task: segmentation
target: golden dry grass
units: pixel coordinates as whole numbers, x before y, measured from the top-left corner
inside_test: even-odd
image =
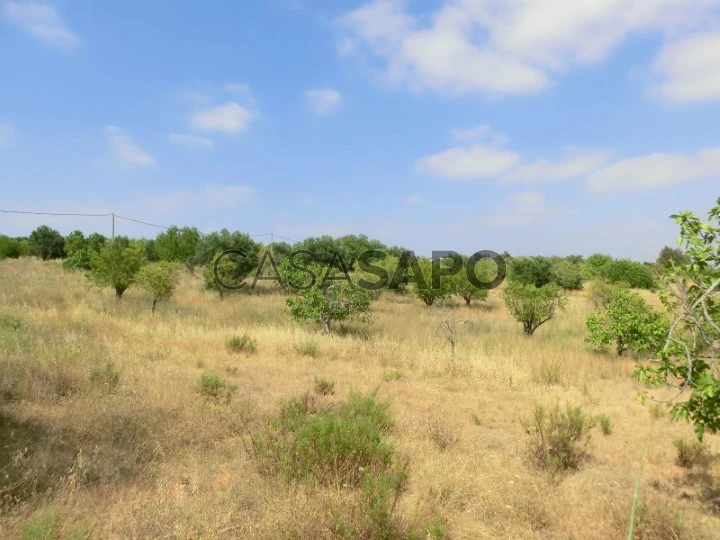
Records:
[[[447,538],[626,538],[634,486],[646,444],[650,448],[643,475],[637,538],[711,538],[720,536],[718,468],[714,461],[701,470],[687,471],[676,466],[673,439],[694,437],[690,426],[673,422],[634,399],[640,387],[631,377],[634,361],[596,353],[586,347],[584,322],[592,307],[583,293],[571,294],[567,308],[528,339],[506,310],[497,290],[478,307],[427,308],[418,301],[388,293],[373,305],[374,324],[350,327],[345,336],[326,336],[311,325],[298,325],[288,318],[281,294],[230,297],[224,301],[201,290],[199,281],[186,275],[172,300],[152,315],[147,301],[131,288],[119,304],[110,290],[93,289],[82,275],[63,273],[58,264],[28,260],[0,261],[0,314],[22,319],[20,330],[0,329],[0,469],[19,474],[16,503],[2,506],[0,538],[16,538],[42,508],[59,513],[59,537],[128,538],[331,538],[332,509],[351,512],[353,494],[342,489],[312,488],[261,475],[246,450],[248,432],[265,424],[281,401],[314,389],[315,377],[335,382],[335,393],[318,399],[341,400],[352,390],[372,391],[389,400],[397,423],[391,438],[398,452],[409,457],[409,487],[400,500],[399,513],[407,523],[423,524],[438,518]],[[608,436],[593,428],[589,460],[576,472],[554,479],[529,467],[525,455],[527,438],[519,421],[530,417],[536,404],[553,406],[557,403],[579,405],[591,415],[609,415],[613,428]],[[206,404],[194,390],[203,370],[212,370],[239,388],[228,405]],[[472,326],[461,330],[455,358],[439,326],[442,316],[474,321]],[[109,361],[121,375],[116,389],[90,382],[90,373]],[[229,337],[246,333],[258,341],[254,354],[233,354],[224,346]],[[711,454],[720,450],[716,436],[706,437]],[[317,348],[314,356],[298,352],[309,343]]]

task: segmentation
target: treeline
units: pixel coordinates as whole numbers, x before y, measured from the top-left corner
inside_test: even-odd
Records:
[[[654,289],[657,274],[673,264],[685,262],[685,254],[677,248],[664,247],[654,263],[642,263],[626,259],[616,259],[604,254],[595,254],[585,258],[579,255],[563,257],[511,257],[507,252],[503,253],[510,282],[539,287],[548,284],[555,284],[567,290],[581,289],[587,280],[600,280],[632,288]],[[253,240],[248,234],[223,230],[203,235],[194,227],[180,227],[172,226],[152,239],[133,239],[123,236],[115,237],[115,244],[123,249],[129,248],[148,262],[166,261],[179,263],[192,271],[195,266],[209,265],[219,253],[226,250],[239,250],[245,254],[244,264],[249,267],[241,274],[247,275],[260,261],[261,253],[267,246]],[[64,237],[57,231],[44,225],[34,230],[29,237],[13,238],[0,234],[0,259],[33,256],[43,259],[64,259],[63,268],[70,270],[90,270],[93,255],[99,253],[111,240],[97,232],[86,236],[78,229]],[[346,235],[338,239],[330,236],[312,237],[292,245],[286,242],[276,242],[271,245],[272,253],[278,261],[294,251],[302,250],[312,253],[314,262],[327,265],[342,259],[350,271],[354,270],[361,254],[369,250],[382,250],[394,259],[400,258],[405,249],[398,246],[388,246],[378,240],[362,235]]]

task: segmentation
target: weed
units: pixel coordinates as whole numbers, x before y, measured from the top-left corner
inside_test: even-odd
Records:
[[[592,420],[583,413],[580,407],[572,407],[568,405],[564,413],[557,405],[549,414],[542,406],[537,405],[533,419],[529,422],[522,423],[526,433],[530,436],[529,447],[529,458],[533,465],[554,474],[562,471],[576,469],[587,454],[586,450],[589,439],[589,431],[593,426]]]
[[[314,382],[314,387],[315,393],[323,396],[330,395],[334,395],[334,390],[335,382],[330,380],[315,377]]]
[[[314,340],[308,339],[294,345],[294,347],[297,353],[302,356],[308,356],[316,359],[318,352],[317,348],[317,344]]]
[[[240,336],[234,335],[226,342],[226,346],[229,351],[235,353],[245,352],[247,354],[253,354],[256,350],[256,340],[251,337],[245,333]]]
[[[607,415],[604,414],[597,417],[597,421],[603,434],[606,435],[610,435],[612,432],[612,419]]]
[[[433,420],[428,426],[429,439],[434,443],[440,452],[444,452],[456,444],[459,440],[459,434],[445,423],[438,420]]]
[[[237,389],[237,385],[229,385],[224,381],[215,373],[206,371],[200,377],[198,383],[198,393],[207,400],[216,404],[225,403],[229,403],[233,395]]]
[[[52,508],[43,508],[36,512],[33,518],[22,528],[21,535],[22,540],[52,540],[56,538],[62,521],[62,517],[59,510]]]
[[[392,381],[396,381],[402,378],[402,374],[400,371],[396,370],[392,370],[383,374],[383,379],[388,382]]]
[[[701,442],[697,441],[687,442],[682,439],[677,439],[672,442],[677,449],[676,464],[683,468],[692,468],[693,466],[702,462],[706,456],[707,452],[705,447]]]

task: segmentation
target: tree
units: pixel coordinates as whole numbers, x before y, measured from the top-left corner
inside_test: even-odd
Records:
[[[365,235],[346,235],[336,240],[336,244],[341,249],[343,253],[347,254],[347,260],[345,261],[349,269],[354,269],[357,261],[361,254],[370,250],[380,250],[384,251],[388,248],[380,240],[370,239]]]
[[[426,306],[431,307],[436,301],[449,299],[455,291],[455,276],[442,276],[439,283],[433,284],[432,276],[433,270],[432,260],[425,257],[421,257],[417,259],[417,266],[414,272],[412,272],[415,277],[412,289],[412,293],[424,302]],[[465,272],[464,268],[460,271]],[[413,266],[410,266],[411,271]]]
[[[72,257],[77,251],[84,249],[86,245],[86,241],[83,233],[79,230],[75,230],[65,237],[64,243],[65,253],[68,257]]]
[[[99,233],[92,233],[86,238],[85,245],[86,249],[88,249],[90,253],[97,253],[108,243],[108,239],[103,235]]]
[[[472,300],[485,300],[488,296],[488,291],[477,287],[471,283],[466,270],[467,261],[467,257],[463,257],[463,269],[452,277],[452,288],[453,292],[462,298],[468,307],[471,305]],[[475,266],[475,275],[481,283],[490,283],[496,274],[497,268],[495,262],[490,259],[480,259]]]
[[[43,260],[63,258],[65,254],[64,249],[64,238],[59,232],[45,225],[43,225],[34,230],[29,237],[29,255],[40,257]]]
[[[633,288],[653,289],[656,285],[655,278],[652,267],[629,259],[616,259],[604,265],[600,270],[597,277],[614,283],[623,282],[627,283]]]
[[[609,302],[604,308],[590,315],[586,323],[589,334],[587,341],[603,349],[614,342],[617,354],[621,357],[627,349],[638,354],[647,353],[654,354],[659,350],[666,335],[669,327],[667,319],[660,313],[656,311],[639,295],[631,291],[620,289],[615,289],[610,292]]]
[[[566,302],[566,298],[561,288],[554,284],[547,284],[539,287],[529,284],[510,283],[504,293],[504,299],[507,307],[514,318],[523,324],[524,334],[529,337],[543,324],[552,319],[557,309],[563,307]]]
[[[370,294],[366,291],[345,281],[335,281],[326,286],[322,287],[317,283],[311,287],[298,291],[295,297],[287,300],[286,304],[290,311],[291,316],[294,320],[301,321],[311,320],[320,323],[327,334],[332,332],[332,323],[355,319],[365,322],[369,321],[369,309],[372,299]]]
[[[155,250],[159,260],[183,263],[190,268],[192,268],[200,238],[200,233],[196,228],[192,227],[179,228],[176,226],[171,226],[164,232],[159,234],[155,240]]]
[[[307,250],[313,254],[315,261],[321,264],[328,265],[338,256],[341,256],[346,265],[349,265],[350,255],[346,246],[329,235],[319,237],[311,237],[307,238],[300,243],[293,246],[297,249]]]
[[[213,232],[201,238],[197,244],[194,262],[201,265],[207,265],[214,261],[217,255],[222,252],[232,250],[244,253],[244,257],[234,256],[234,259],[237,271],[245,277],[256,268],[259,261],[259,256],[260,246],[250,238],[247,234],[236,231],[231,234],[227,229],[223,229],[219,232]]]
[[[169,299],[177,285],[179,266],[177,262],[162,261],[152,263],[144,266],[139,270],[136,276],[135,282],[138,288],[144,293],[152,299],[152,312],[154,313],[158,301]]]
[[[599,277],[602,270],[605,266],[613,261],[613,258],[609,255],[597,253],[590,256],[586,259],[582,267],[583,273],[587,279],[595,279]]]
[[[91,267],[87,277],[95,284],[100,287],[108,286],[114,288],[117,300],[121,299],[123,294],[135,281],[136,275],[145,262],[144,256],[141,247],[137,245],[126,247],[113,242],[107,245],[99,252],[91,256]]]
[[[579,266],[567,259],[560,259],[553,262],[551,267],[552,281],[554,283],[566,290],[577,290],[582,289],[584,280]]]
[[[657,259],[656,264],[663,269],[667,269],[675,265],[682,265],[688,263],[688,258],[682,250],[678,248],[673,248],[665,245],[660,252]]]
[[[222,301],[227,293],[239,291],[243,286],[243,282],[249,273],[245,258],[237,256],[233,253],[223,254],[223,252],[218,252],[211,263],[206,265],[203,271],[203,282],[205,290],[213,290],[218,292]]]
[[[671,216],[680,227],[679,246],[684,246],[688,261],[668,269],[663,279],[665,287],[661,295],[662,302],[674,317],[661,350],[654,361],[647,365],[639,366],[635,373],[639,380],[655,386],[671,386],[678,390],[671,409],[671,417],[676,420],[681,419],[693,424],[698,438],[702,440],[705,430],[715,434],[720,428],[720,367],[717,362],[720,352],[720,197],[708,213],[708,221],[704,222],[692,212],[685,212]],[[689,393],[686,400],[678,401],[680,397]]]
[[[544,257],[517,257],[511,260],[508,279],[512,282],[522,284],[531,284],[537,287],[541,287],[553,281],[552,264],[551,259]]]
[[[0,260],[6,258],[11,258],[15,259],[20,257],[23,253],[23,247],[21,243],[18,239],[3,235],[0,235]]]

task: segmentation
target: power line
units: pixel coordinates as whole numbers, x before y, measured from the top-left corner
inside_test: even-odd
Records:
[[[121,219],[150,226],[158,228],[167,229],[170,227],[150,223],[135,219],[121,216],[116,214],[114,214],[115,217]]]
[[[41,215],[64,216],[96,217],[109,217],[114,215],[110,213],[104,214],[97,214],[75,213],[62,213],[40,212],[22,211],[8,210],[4,210],[0,209],[0,212],[5,213],[22,214]]]

